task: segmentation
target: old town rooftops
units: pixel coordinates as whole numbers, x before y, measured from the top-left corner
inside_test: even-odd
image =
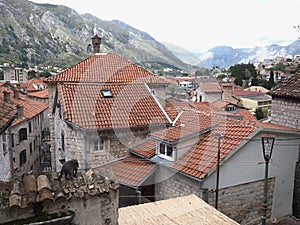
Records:
[[[147,71],[141,67],[113,53],[100,53],[92,55],[80,62],[58,74],[49,78],[44,81],[49,82],[61,82],[84,83],[133,83],[131,82],[137,83],[160,84],[168,84],[167,80],[152,73]]]
[[[61,104],[63,111],[63,116],[65,120],[78,125],[83,128],[88,129],[107,129],[127,127],[147,126],[149,124],[169,123],[169,119],[166,113],[160,108],[155,99],[151,94],[148,87],[144,84],[139,83],[133,84],[116,84],[83,84],[66,83],[58,85],[58,91],[61,97]]]
[[[293,98],[300,98],[300,72],[298,72],[286,80],[277,88],[270,92],[269,93],[273,96]]]
[[[82,198],[86,195],[90,195],[93,196],[99,194],[108,192],[111,190],[117,190],[119,186],[109,171],[110,170],[97,169],[99,170],[89,170],[86,172],[79,171],[76,178],[67,180],[63,177],[60,181],[55,179],[58,177],[54,174],[47,175],[43,174],[38,176],[30,175],[25,175],[21,181],[15,180],[9,183],[1,183],[1,189],[2,191],[0,196],[1,204],[10,207],[16,206],[22,208],[26,208],[29,204],[37,202],[42,202],[46,200],[55,201],[59,198],[69,199],[73,197]]]

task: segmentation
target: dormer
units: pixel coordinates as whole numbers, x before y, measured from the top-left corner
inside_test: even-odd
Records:
[[[176,160],[176,156],[175,147],[169,143],[164,142],[160,141],[157,141],[156,152],[157,155],[162,158],[166,159],[170,161],[174,161]]]

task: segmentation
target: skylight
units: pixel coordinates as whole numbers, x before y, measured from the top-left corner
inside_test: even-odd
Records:
[[[101,90],[102,96],[105,97],[112,97],[112,94],[110,90]]]

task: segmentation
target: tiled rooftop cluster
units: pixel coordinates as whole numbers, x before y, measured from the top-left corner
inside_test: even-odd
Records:
[[[242,120],[237,117],[237,119],[229,117],[225,111],[223,115],[218,110],[216,111],[207,104],[205,103],[194,103],[190,105],[182,103],[177,103],[165,106],[167,112],[175,115],[175,111],[178,113],[180,109],[184,109],[180,117],[173,126],[162,131],[151,134],[148,139],[139,144],[131,148],[133,153],[143,158],[150,159],[156,155],[156,140],[171,143],[175,143],[185,139],[199,136],[198,141],[193,145],[189,146],[189,150],[181,157],[171,164],[171,168],[175,169],[184,173],[201,179],[206,173],[216,165],[217,161],[218,139],[219,135],[223,135],[223,136],[220,148],[221,154],[221,160],[229,154],[246,138],[257,129],[261,125],[256,121]],[[174,118],[174,116],[169,117]]]
[[[84,60],[60,73],[45,80],[50,83],[57,83],[64,119],[80,126],[86,129],[107,129],[125,127],[130,127],[145,126],[152,124],[168,123],[168,118],[161,109],[152,95],[150,90],[146,83],[164,85],[168,83],[165,79],[151,73],[121,57],[112,53],[98,53],[90,56]]]
[[[156,165],[150,162],[145,160],[141,160],[134,156],[130,156],[115,162],[106,165],[103,167],[113,169],[113,172],[116,178],[120,184],[125,184],[135,188],[141,185],[141,184],[148,176],[148,175],[155,171]]]
[[[6,125],[11,119],[12,121],[16,113],[16,108],[11,104],[4,102],[3,95],[0,95],[0,131],[5,128]]]
[[[149,124],[153,124],[158,122],[154,119],[159,117],[159,122],[168,123],[168,121],[166,117],[160,109],[144,84],[139,83],[135,84],[122,85],[106,84],[84,84],[86,83],[76,84],[66,83],[59,85],[59,91],[62,97],[61,101],[64,111],[64,119],[68,120],[86,129],[98,129],[113,128],[133,126],[143,126]],[[103,91],[107,90],[110,91],[111,96],[104,96]]]
[[[285,97],[294,98],[300,98],[300,72],[298,72],[295,74],[290,78],[284,81],[282,85],[269,93],[273,96]]]
[[[73,179],[67,180],[63,177],[60,181],[56,179],[56,175],[54,174],[47,175],[43,174],[36,177],[33,175],[25,175],[22,181],[14,180],[13,184],[7,185],[2,194],[1,199],[2,205],[6,202],[5,198],[10,200],[5,204],[9,204],[9,207],[17,206],[22,208],[26,208],[29,204],[37,202],[42,202],[45,200],[55,201],[59,198],[71,199],[71,197],[82,198],[87,194],[92,196],[113,190],[117,190],[119,186],[117,182],[113,178],[109,178],[105,176],[100,172],[95,170],[89,170],[86,172],[78,172],[77,177]],[[10,190],[9,186],[12,188]]]
[[[8,101],[3,99],[6,92],[9,96],[8,103],[4,105],[7,106],[9,104],[13,106],[14,110],[17,108],[17,105],[23,107],[23,116],[19,117],[14,121],[12,125],[16,125],[21,122],[32,118],[43,111],[48,108],[48,105],[45,103],[37,101],[31,99],[25,95],[20,93],[20,91],[15,87],[10,86],[9,84],[5,84],[3,83],[0,87],[0,98],[1,102]],[[17,96],[16,94],[17,91]],[[5,108],[8,109],[7,107]]]
[[[151,73],[121,57],[113,53],[103,53],[99,54],[95,54],[90,56],[84,60],[67,69],[59,74],[51,77],[46,80],[49,82],[65,82],[88,83],[129,83],[156,83],[167,84],[166,80]]]

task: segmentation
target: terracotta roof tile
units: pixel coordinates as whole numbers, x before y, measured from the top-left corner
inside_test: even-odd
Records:
[[[141,183],[143,181],[150,175],[155,171],[156,165],[147,161],[145,161],[133,156],[128,157],[115,162],[108,164],[103,167],[107,168],[112,169],[113,173],[114,174],[117,181],[122,184],[133,187],[138,187]]]
[[[129,83],[133,82],[138,83],[152,83],[167,84],[166,79],[160,77],[154,74],[149,72],[125,59],[113,53],[103,53],[101,54],[95,54],[90,56],[84,60],[67,69],[60,73],[45,80],[47,82],[74,82],[81,83],[79,82],[90,83]]]
[[[296,98],[300,98],[300,71],[298,72],[289,78],[284,81],[281,85],[281,86],[270,92],[269,92],[272,96],[287,97]]]
[[[225,157],[242,142],[244,138],[247,138],[250,134],[254,132],[257,127],[252,126],[241,122],[237,120],[227,120],[226,123],[222,123],[217,126],[214,130],[205,135],[203,139],[202,139],[184,155],[174,163],[171,167],[189,175],[193,176],[197,178],[201,178],[214,167],[215,167],[217,159],[218,141],[217,134],[222,134],[226,137],[222,139],[220,151],[221,151],[221,160]]]
[[[205,93],[220,93],[222,92],[221,85],[220,87],[219,83],[205,83],[203,84],[199,84],[199,85]]]
[[[38,91],[28,93],[27,92],[28,96],[30,96],[43,99],[47,99],[49,95],[49,90],[47,89],[49,88]]]
[[[36,101],[20,93],[18,98],[14,98],[14,93],[12,88],[1,86],[0,89],[0,99],[4,100],[4,92],[6,92],[10,94],[10,102],[14,107],[16,110],[17,105],[23,106],[24,107],[23,111],[24,115],[24,117],[19,118],[13,122],[12,126],[14,126],[23,121],[34,117],[48,108],[48,104],[38,101]]]
[[[56,180],[57,176],[54,174],[41,174],[36,177],[33,175],[25,175],[23,179],[20,181],[16,179],[12,182],[8,182],[6,185],[5,192],[0,194],[0,203],[2,204],[9,199],[9,207],[17,206],[21,208],[26,208],[30,203],[41,202],[47,199],[53,201],[55,201],[60,198],[70,199],[72,197],[82,198],[86,195],[91,195],[100,194],[112,190],[116,190],[120,187],[113,177],[107,177],[111,176],[108,171],[89,170],[86,172],[79,171],[76,178],[67,180],[63,177],[60,181]]]
[[[1,94],[0,99],[0,130],[5,127],[5,126],[9,121],[13,119],[16,113],[16,111],[15,107],[11,104],[4,102],[3,98],[1,98],[2,96]]]
[[[25,89],[27,93],[28,92],[33,92],[41,90],[47,88],[47,84],[44,82],[44,78],[39,78],[41,79],[34,78],[22,83],[20,83],[20,87],[21,89]]]
[[[59,92],[61,97],[64,119],[80,126],[86,129],[98,129],[113,128],[142,126],[146,126],[150,124],[163,124],[168,123],[167,117],[160,108],[144,84],[139,83],[126,85],[118,84],[115,85],[111,84],[90,84],[84,83],[77,84],[65,83],[63,84],[59,84]],[[102,91],[109,90],[113,96],[110,97],[104,97],[102,92]]]
[[[146,139],[146,140],[142,142],[135,146],[131,147],[131,149],[134,153],[146,158],[150,159],[151,158],[156,155],[156,141],[151,139]]]

